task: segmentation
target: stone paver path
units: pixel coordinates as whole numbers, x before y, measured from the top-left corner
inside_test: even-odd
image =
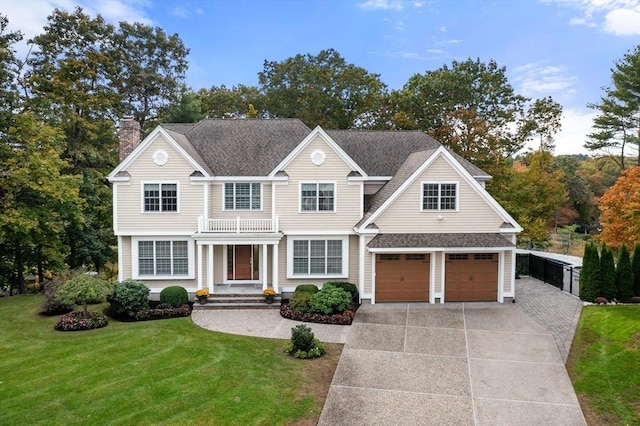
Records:
[[[526,314],[545,327],[552,333],[565,364],[575,332],[576,325],[579,319],[583,303],[579,298],[541,281],[528,277],[523,277],[516,281],[516,303]]]

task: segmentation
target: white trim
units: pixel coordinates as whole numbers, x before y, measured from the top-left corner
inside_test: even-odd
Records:
[[[498,254],[498,287],[497,292],[498,302],[503,303],[504,301],[504,251],[500,251]]]
[[[435,288],[436,269],[437,253],[435,252],[429,252],[430,260],[429,283],[429,303],[435,304],[436,295]]]
[[[147,237],[131,236],[131,249],[132,279],[148,281],[153,280],[191,280],[195,279],[195,258],[194,241],[190,238],[185,238],[180,236],[168,237],[158,236],[146,238]],[[148,275],[139,275],[139,253],[138,249],[140,241],[151,241],[155,242],[162,241],[168,241],[172,242],[177,241],[187,241],[187,252],[188,270],[187,275],[156,275],[152,276]],[[155,253],[154,255],[154,262],[155,260]]]
[[[364,292],[365,270],[365,245],[366,237],[363,235],[359,235],[358,242],[359,240],[358,253],[358,292],[360,296],[360,303],[362,299],[362,295]]]
[[[222,284],[237,284],[241,283],[252,284],[257,284],[261,282],[263,278],[245,280],[235,279],[228,279],[228,247],[234,247],[234,256],[235,258],[235,246],[251,246],[251,259],[252,265],[251,276],[254,276],[253,264],[256,260],[254,257],[254,246],[258,246],[258,261],[262,262],[262,253],[263,247],[267,244],[259,244],[243,243],[239,244],[236,243],[232,244],[226,244],[222,245],[222,250],[223,254],[222,257],[223,273]],[[259,263],[259,277],[262,273],[262,263]],[[235,260],[234,258],[233,266],[233,275],[235,278]]]
[[[117,237],[118,245],[118,249],[117,247],[118,255],[118,262],[117,260],[118,268],[118,281],[120,282],[124,281],[124,254],[123,239],[122,235]]]
[[[357,235],[357,233],[353,231],[349,230],[322,230],[318,231],[290,231],[292,232],[287,231],[286,234],[288,236],[314,236],[337,235]]]
[[[294,238],[287,237],[287,279],[317,279],[340,278],[348,278],[349,274],[349,237],[342,235],[331,235],[327,233],[321,236],[315,235],[301,235]],[[293,246],[295,241],[299,241],[300,240],[306,241],[315,240],[325,241],[330,240],[340,240],[342,243],[342,274],[294,274],[293,264],[294,252]],[[326,259],[326,252],[325,254],[325,261]]]
[[[151,180],[149,181],[141,181],[141,190],[140,194],[141,204],[140,209],[141,207],[140,213],[145,215],[150,214],[156,215],[157,214],[180,214],[180,181],[173,181]],[[160,210],[156,211],[145,211],[145,202],[144,189],[145,185],[159,185],[159,206]],[[162,185],[171,185],[176,184],[176,211],[162,211]]]
[[[442,252],[440,256],[441,260],[441,276],[440,287],[441,289],[440,294],[440,298],[441,304],[445,303],[445,294],[446,276],[446,272],[445,267],[446,269],[446,253]]]
[[[419,190],[420,203],[419,205],[421,213],[454,213],[459,212],[460,188],[459,181],[420,181],[420,192]],[[437,195],[438,209],[424,209],[424,185],[428,184],[438,185],[438,197]],[[446,185],[455,185],[456,194],[455,197],[455,209],[441,209],[441,201],[442,197],[441,193],[443,184]]]
[[[204,168],[183,149],[167,131],[160,126],[158,126],[141,142],[136,146],[130,155],[129,155],[106,177],[110,181],[114,181],[119,179],[116,175],[120,172],[127,169],[149,146],[157,140],[158,136],[162,136],[168,144],[182,156],[193,168],[201,173],[205,176],[209,176]]]
[[[270,173],[268,177],[273,178],[280,170],[284,170],[311,142],[319,135],[327,145],[353,170],[357,171],[364,177],[368,176],[366,172],[326,133],[320,126],[317,126],[300,142],[293,151],[290,152],[285,159],[280,162]]]
[[[213,294],[214,292],[214,276],[215,272],[214,265],[214,245],[210,243],[207,247],[207,283],[208,291]]]
[[[337,200],[338,196],[337,192],[337,181],[325,180],[317,180],[313,181],[298,181],[298,213],[305,214],[334,214],[338,212],[337,205]],[[302,210],[302,184],[316,184],[316,210]],[[319,210],[319,202],[320,192],[319,185],[322,184],[333,184],[333,210]]]
[[[260,271],[263,291],[267,288],[268,284],[268,267],[267,263],[268,245],[266,244],[262,244],[259,249],[259,256],[261,264],[260,265]]]
[[[176,236],[182,236],[191,238],[193,236],[193,232],[189,231],[176,232],[170,231],[160,231],[162,232],[154,231],[144,231],[140,232],[136,230],[134,235],[131,230],[126,231],[120,231],[114,234],[117,236],[145,237],[152,237],[159,236],[157,237]]]
[[[118,233],[118,188],[119,184],[114,182],[113,186],[112,201],[112,215],[113,217],[112,222],[112,226],[114,234],[117,235]],[[120,246],[120,242],[118,245]]]
[[[197,288],[202,290],[203,280],[202,256],[203,252],[202,249],[202,245],[197,245]]]
[[[272,247],[272,287],[278,294],[279,290],[279,284],[278,280],[279,268],[279,244],[273,244]]]
[[[375,298],[376,292],[376,256],[374,253],[371,257],[371,272],[372,270],[371,277],[371,294],[370,296],[371,304],[375,304],[376,302]]]

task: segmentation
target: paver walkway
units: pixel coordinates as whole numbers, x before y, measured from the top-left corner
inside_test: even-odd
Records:
[[[552,333],[564,362],[566,362],[582,307],[584,303],[577,297],[536,279],[528,277],[523,277],[516,281],[516,303],[526,314],[545,327]]]

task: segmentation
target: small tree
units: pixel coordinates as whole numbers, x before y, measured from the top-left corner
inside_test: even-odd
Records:
[[[591,242],[585,245],[582,268],[580,276],[580,298],[583,300],[592,302],[599,296],[600,290],[600,283],[601,279],[600,274],[600,260],[597,247]]]
[[[110,292],[110,287],[107,282],[99,278],[94,278],[84,274],[80,274],[60,286],[57,291],[56,298],[60,303],[77,304],[82,304],[84,317],[88,319],[88,302],[105,297]]]
[[[634,295],[634,276],[631,265],[628,251],[624,245],[620,249],[618,255],[616,267],[615,282],[617,294],[617,298],[622,301],[629,301]]]
[[[634,279],[633,291],[635,296],[640,296],[640,242],[635,244],[633,255],[631,262],[631,267]]]
[[[617,295],[615,282],[616,278],[616,273],[614,259],[612,250],[603,243],[600,256],[601,279],[600,294],[597,295],[605,297],[609,301],[613,300]]]

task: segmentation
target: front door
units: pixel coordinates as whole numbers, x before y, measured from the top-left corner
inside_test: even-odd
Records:
[[[228,264],[227,277],[228,280],[259,280],[259,246],[247,245],[235,245],[233,246],[228,246],[227,255],[227,266]]]

